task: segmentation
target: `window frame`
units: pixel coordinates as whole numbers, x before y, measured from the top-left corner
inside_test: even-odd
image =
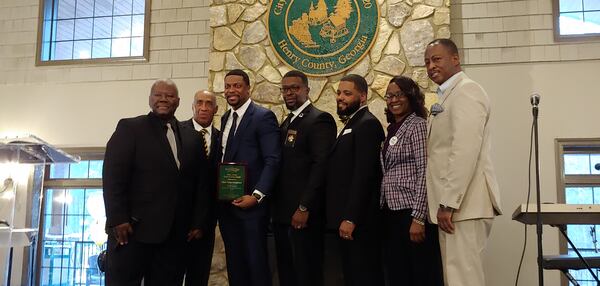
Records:
[[[100,58],[61,60],[54,60],[42,61],[41,56],[43,39],[44,11],[46,6],[46,2],[52,0],[39,0],[37,37],[36,50],[35,66],[48,66],[71,65],[107,64],[133,62],[149,62],[150,31],[151,25],[150,19],[151,15],[151,0],[145,0],[144,19],[143,52],[143,56],[116,57]]]
[[[564,164],[564,154],[577,154],[577,151],[569,151],[565,152],[565,149],[591,146],[587,152],[582,151],[581,154],[589,154],[589,151],[600,151],[600,138],[555,138],[556,171],[557,203],[562,204],[566,204],[566,188],[570,186],[579,186],[600,187],[600,175],[595,176],[589,175],[565,175]],[[559,235],[559,254],[568,254],[568,244],[566,239],[561,235]],[[568,280],[561,274],[561,286],[565,286],[570,285]]]
[[[44,225],[46,223],[44,214],[46,210],[46,206],[43,202],[47,189],[60,188],[64,189],[83,188],[97,188],[102,189],[102,178],[80,179],[50,179],[50,165],[44,165],[43,186],[40,196],[40,203],[39,224],[38,226],[40,234],[36,242],[35,269],[33,270],[34,280],[34,285],[41,285],[42,271],[42,259],[43,239],[41,235],[43,231]],[[81,147],[79,148],[63,148],[61,149],[69,154],[78,155],[82,161],[91,160],[104,160],[105,147]]]
[[[560,0],[553,0],[553,9],[552,13],[553,19],[553,28],[554,40],[557,42],[565,42],[588,41],[596,41],[600,40],[600,33],[594,33],[571,35],[561,35],[560,32],[560,19],[559,21],[560,15],[559,5]]]

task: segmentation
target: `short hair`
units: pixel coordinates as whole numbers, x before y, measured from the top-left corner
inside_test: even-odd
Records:
[[[235,69],[228,72],[225,77],[232,75],[239,76],[241,76],[246,84],[247,85],[248,85],[249,87],[250,83],[249,77],[247,73],[240,69]]]
[[[345,76],[339,81],[346,81],[354,83],[355,86],[357,90],[366,94],[368,93],[368,85],[364,77],[361,76],[356,74],[349,74]]]
[[[285,78],[292,77],[296,77],[300,78],[305,86],[308,86],[308,80],[307,76],[303,72],[295,70],[293,70],[288,72],[282,77]]]
[[[208,90],[198,90],[194,95],[193,102],[194,106],[196,102],[196,96],[200,94],[209,95],[207,96],[211,97],[213,106],[217,106],[217,102],[216,95],[212,92]]]
[[[165,84],[169,86],[172,86],[175,90],[175,94],[178,98],[178,88],[174,81],[170,79],[164,78],[162,79],[158,79],[152,84],[150,92],[151,96],[154,89],[155,87],[160,84]]]
[[[438,44],[443,46],[452,54],[458,54],[458,49],[456,45],[452,40],[443,38],[439,38],[432,41],[427,45],[429,46],[436,45]]]
[[[418,85],[411,78],[403,76],[395,76],[390,80],[389,84],[393,83],[397,85],[405,96],[409,99],[409,105],[412,111],[418,116],[422,118],[427,118],[428,114],[427,110],[425,107],[425,97]],[[390,119],[391,113],[386,109],[386,117],[389,123],[393,123],[393,115]]]

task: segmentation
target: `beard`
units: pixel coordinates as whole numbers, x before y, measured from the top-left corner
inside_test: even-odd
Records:
[[[360,107],[360,101],[354,101],[356,102],[349,103],[346,108],[347,109],[341,110],[338,104],[337,106],[337,114],[341,117],[348,117],[358,110]]]

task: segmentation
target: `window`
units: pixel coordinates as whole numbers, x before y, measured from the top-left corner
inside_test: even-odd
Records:
[[[600,38],[600,0],[554,0],[554,21],[555,39],[559,41],[562,40],[579,40],[587,38]]]
[[[150,0],[40,0],[40,19],[38,29],[38,42],[36,63],[40,65],[51,64],[98,62],[120,60],[145,60],[147,56],[148,45]]]
[[[596,164],[600,164],[600,139],[557,139],[556,143],[558,158],[557,163],[558,181],[558,199],[560,203],[573,204],[600,204],[600,171],[595,168]],[[582,254],[588,254],[599,255],[600,249],[600,244],[598,240],[600,233],[600,225],[567,225],[567,233],[569,237]],[[569,272],[583,285],[592,285],[596,286],[594,279],[587,270],[570,270]],[[572,248],[568,246],[566,240],[562,239],[560,248],[562,253],[575,254]],[[598,269],[594,269],[597,276],[599,273]]]
[[[106,220],[102,192],[102,184],[101,180],[103,151],[95,149],[81,149],[79,150],[67,150],[68,153],[79,155],[83,159],[78,163],[49,165],[46,169],[44,183],[42,206],[42,213],[40,221],[40,239],[38,243],[38,262],[39,268],[37,280],[39,285],[104,285],[104,274],[100,272],[97,266],[97,258],[99,253],[106,248],[106,237],[104,226]]]

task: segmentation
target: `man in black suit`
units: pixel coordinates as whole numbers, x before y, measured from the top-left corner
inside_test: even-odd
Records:
[[[268,261],[266,237],[269,217],[268,212],[268,200],[274,185],[278,170],[281,153],[278,123],[273,112],[250,101],[250,86],[248,74],[241,70],[232,70],[227,73],[224,80],[224,95],[230,108],[222,117],[221,122],[223,157],[222,162],[244,164],[247,170],[245,194],[233,201],[221,202],[218,206],[218,213],[219,225],[225,246],[229,285],[234,286],[271,286],[271,276]]]
[[[309,89],[307,75],[298,71],[290,71],[284,75],[281,84],[282,96],[290,113],[280,127],[282,150],[281,166],[276,189],[272,199],[272,217],[277,256],[277,265],[280,286],[316,286],[323,285],[323,239],[324,217],[324,183],[327,164],[327,157],[335,140],[336,126],[332,116],[314,107],[309,99]]]
[[[215,94],[209,91],[201,90],[196,93],[192,104],[193,118],[186,121],[182,122],[182,128],[190,129],[197,132],[197,136],[203,139],[203,147],[202,151],[208,155],[210,173],[206,174],[197,174],[208,178],[210,186],[209,190],[210,196],[210,201],[207,222],[202,238],[191,242],[189,251],[187,254],[187,260],[185,280],[185,285],[191,286],[208,285],[214,246],[215,237],[216,215],[215,211],[216,197],[216,189],[217,167],[222,155],[220,142],[221,132],[213,126],[213,118],[218,110]]]
[[[383,285],[380,256],[380,245],[378,229],[380,185],[382,176],[379,158],[380,146],[385,136],[380,121],[367,109],[367,99],[368,87],[364,78],[350,73],[341,79],[337,91],[337,113],[345,124],[330,154],[327,172],[326,203],[327,227],[338,234],[345,285]]]
[[[202,228],[205,224],[207,205],[206,178],[197,175],[207,172],[207,158],[201,150],[202,141],[194,134],[180,127],[174,115],[179,103],[178,89],[171,80],[158,80],[152,86],[149,98],[149,105],[152,110],[149,114],[120,120],[106,147],[103,171],[103,192],[107,219],[106,228],[108,235],[106,285],[140,285],[143,279],[145,285],[181,285],[184,271],[183,256],[187,246],[187,242],[202,237]]]

